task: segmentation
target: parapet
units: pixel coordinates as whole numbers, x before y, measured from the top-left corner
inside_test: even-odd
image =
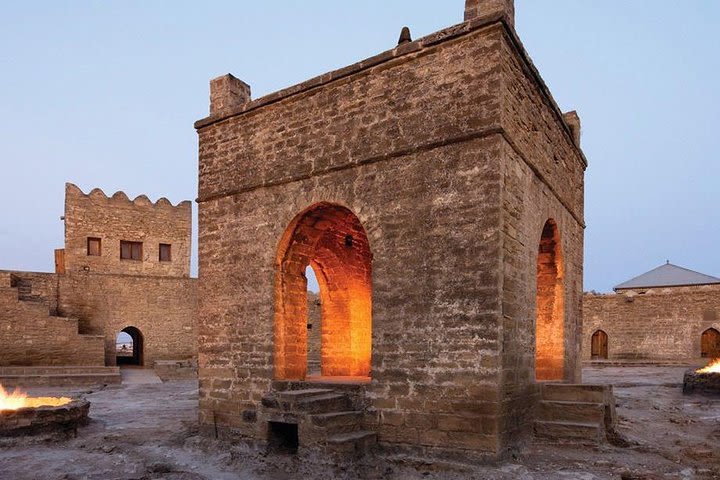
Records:
[[[163,197],[159,198],[156,202],[152,202],[147,196],[143,194],[136,197],[132,200],[122,191],[118,191],[110,196],[106,195],[102,189],[98,188],[94,188],[86,195],[79,187],[72,183],[67,182],[65,185],[65,195],[66,201],[70,198],[87,198],[97,202],[106,201],[108,205],[123,206],[134,206],[143,207],[150,206],[160,208],[167,208],[181,210],[192,209],[192,202],[187,200],[179,202],[175,207],[167,198]]]

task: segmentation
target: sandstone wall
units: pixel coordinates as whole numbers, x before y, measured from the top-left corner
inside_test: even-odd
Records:
[[[146,196],[142,195],[131,201],[122,191],[108,197],[98,188],[86,195],[74,185],[67,183],[66,187],[65,206],[65,266],[68,273],[85,272],[115,274],[139,274],[189,277],[190,269],[191,225],[191,203],[187,200],[175,206],[163,197],[153,204]],[[142,242],[142,260],[120,259],[120,241]],[[101,238],[101,256],[88,255],[88,237]],[[159,247],[161,243],[171,245],[171,261],[160,261]]]
[[[125,327],[134,326],[142,332],[144,341],[144,365],[151,367],[155,360],[179,360],[197,358],[195,321],[197,300],[195,279],[182,278],[95,274],[89,273],[60,275],[32,272],[0,271],[0,340],[2,346],[1,365],[115,365],[115,344],[118,333]],[[18,284],[27,285],[27,289],[18,288]]]
[[[486,28],[460,38],[419,48],[418,42],[384,55],[387,61],[312,89],[274,101],[259,100],[242,114],[214,124],[213,119],[198,122],[200,141],[200,254],[199,343],[201,424],[230,428],[241,436],[264,440],[267,427],[254,420],[262,396],[269,391],[273,377],[274,264],[280,239],[293,217],[320,200],[345,206],[357,215],[367,233],[372,253],[372,382],[367,388],[374,412],[370,422],[384,444],[497,453],[498,439],[500,280],[500,138],[493,129],[499,121],[499,28]]]
[[[522,47],[509,32],[502,44],[502,116],[503,234],[502,363],[504,424],[501,428],[506,439],[528,435],[532,430],[533,407],[537,397],[535,382],[536,296],[538,249],[544,225],[550,219],[555,221],[559,233],[564,293],[564,331],[558,334],[564,338],[564,381],[580,382],[581,369],[579,349],[582,324],[581,311],[584,225],[583,220],[584,174],[586,163],[581,151],[575,144],[552,98],[533,74],[532,67],[518,53]]]
[[[155,360],[178,360],[194,358],[197,354],[195,322],[196,310],[196,280],[187,278],[94,274],[75,273],[60,276],[59,312],[63,315],[80,318],[80,332],[105,336],[105,361],[107,365],[115,365],[115,345],[118,332],[129,326],[137,327],[143,335],[144,355],[144,365],[151,367]]]
[[[11,285],[11,272],[0,272],[0,366],[20,365],[25,366],[84,365],[103,365],[104,360],[103,341],[99,337],[78,335],[78,324],[76,319],[52,316],[46,303],[30,300],[20,300],[19,290]],[[52,278],[51,274],[28,273],[27,277]]]
[[[712,285],[704,286],[660,288],[645,289],[643,295],[633,291],[617,294],[585,294],[583,301],[584,324],[582,342],[582,359],[591,360],[591,335],[600,329],[608,335],[608,359],[689,360],[700,358],[701,333],[710,327],[720,331],[720,286]]]
[[[497,17],[487,17],[451,28],[256,101],[247,101],[247,87],[238,83],[236,92],[212,93],[211,117],[196,122],[200,138],[200,248],[199,343],[201,424],[263,442],[268,428],[256,421],[260,398],[269,391],[274,374],[273,339],[275,263],[282,234],[296,215],[320,201],[346,206],[359,218],[368,236],[372,255],[372,382],[366,387],[373,414],[367,425],[378,432],[380,444],[497,455],[528,432],[536,395],[534,370],[536,273],[540,233],[549,218],[557,223],[563,256],[564,380],[579,381],[578,343],[581,320],[584,158],[561,114],[515,37]],[[233,82],[225,76],[213,85]]]

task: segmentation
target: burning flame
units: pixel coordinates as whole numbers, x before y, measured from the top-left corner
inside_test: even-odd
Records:
[[[720,373],[720,358],[715,358],[717,359],[712,360],[708,365],[700,369],[696,370],[696,373],[701,373],[699,374],[708,373]]]
[[[70,403],[71,399],[66,397],[28,397],[27,394],[19,389],[15,389],[12,393],[8,393],[0,384],[0,411],[5,410],[17,410],[23,408],[34,408],[44,406],[61,406]]]

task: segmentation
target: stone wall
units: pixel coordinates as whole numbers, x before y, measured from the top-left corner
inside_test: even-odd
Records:
[[[582,344],[582,359],[591,360],[591,337],[598,329],[608,334],[608,359],[679,360],[692,360],[700,358],[701,334],[710,327],[720,331],[720,286],[716,285],[682,287],[652,288],[636,291],[627,291],[622,293],[604,294],[586,293],[583,298],[583,314],[584,320]]]
[[[17,287],[11,286],[16,272],[2,271],[0,275],[0,366],[99,365],[104,365],[104,345],[101,337],[84,335],[79,335],[77,319],[59,317],[51,314],[48,304],[34,299],[22,300]],[[54,276],[50,274],[27,273],[27,277],[35,277],[47,280]]]
[[[162,198],[153,204],[144,194],[131,201],[122,191],[108,197],[99,189],[94,189],[87,195],[74,185],[67,182],[65,201],[65,268],[68,273],[86,272],[110,274],[139,274],[161,276],[189,277],[190,269],[191,223],[191,202],[185,201],[174,207],[167,199]],[[120,241],[142,242],[142,260],[120,259]],[[88,237],[100,238],[100,256],[88,255]],[[159,247],[160,243],[170,245],[170,261],[160,261]]]
[[[579,380],[577,343],[582,271],[582,205],[584,160],[551,98],[507,25],[494,17],[473,20],[258,100],[248,102],[249,88],[240,83],[226,95],[213,90],[211,116],[196,123],[200,137],[199,180],[200,255],[199,326],[200,421],[203,428],[260,442],[267,441],[267,426],[259,422],[260,399],[271,389],[276,372],[278,299],[279,246],[300,214],[320,204],[336,204],[352,211],[367,234],[372,260],[372,343],[371,380],[365,392],[371,406],[366,426],[378,432],[380,444],[403,448],[496,455],[510,447],[528,427],[536,390],[534,374],[535,287],[540,236],[547,219],[557,222],[564,255],[564,380]],[[232,77],[222,77],[212,88],[232,83]],[[297,235],[293,241],[308,242],[308,235]],[[335,220],[320,216],[325,228]]]
[[[581,310],[584,224],[583,213],[585,159],[566,126],[552,97],[526,58],[521,45],[512,32],[507,32],[501,45],[502,91],[502,214],[502,307],[503,319],[501,332],[502,350],[502,407],[505,414],[500,428],[507,443],[513,438],[527,437],[532,430],[531,421],[538,392],[534,382],[536,378],[536,319],[539,251],[542,233],[548,221],[554,222],[559,237],[560,277],[562,289],[562,329],[556,333],[564,347],[563,373],[556,379],[579,383],[581,375],[579,356],[579,337],[582,326]]]
[[[195,358],[197,354],[195,325],[196,307],[196,280],[188,278],[70,273],[60,276],[58,310],[61,315],[79,318],[81,332],[105,336],[105,364],[115,365],[115,345],[117,336],[121,330],[131,326],[137,328],[143,336],[144,355],[144,366],[152,366],[155,360],[178,360]]]
[[[82,273],[60,275],[34,272],[0,271],[0,341],[3,348],[0,365],[115,365],[115,344],[118,333],[125,327],[134,326],[142,332],[144,343],[144,364],[151,367],[156,360],[173,360],[194,359],[197,355],[195,321],[197,300],[195,279]],[[20,291],[16,285],[22,282],[29,287],[27,291]]]

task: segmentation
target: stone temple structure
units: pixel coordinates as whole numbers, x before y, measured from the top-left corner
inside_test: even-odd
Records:
[[[415,41],[405,32],[397,46],[378,55],[258,99],[251,99],[250,86],[229,74],[210,81],[210,116],[195,123],[199,136],[199,233],[198,338],[201,427],[206,434],[243,440],[258,446],[293,451],[316,448],[354,451],[377,441],[379,448],[484,458],[500,456],[530,436],[545,382],[579,382],[583,245],[583,187],[586,162],[579,144],[579,119],[574,112],[562,114],[516,34],[512,0],[467,0],[464,22]],[[319,276],[322,323],[319,376],[308,371],[308,319],[305,270],[310,265]]]

